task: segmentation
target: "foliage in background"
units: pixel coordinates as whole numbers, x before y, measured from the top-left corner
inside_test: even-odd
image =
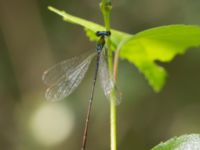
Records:
[[[161,143],[152,149],[153,150],[199,150],[200,146],[200,135],[196,134],[192,134],[190,135],[184,135],[179,137],[175,137],[167,141],[168,142]]]

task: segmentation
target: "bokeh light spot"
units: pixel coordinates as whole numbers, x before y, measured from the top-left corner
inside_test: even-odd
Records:
[[[64,106],[58,103],[51,103],[43,105],[34,113],[30,123],[32,132],[34,137],[43,145],[46,146],[52,146],[58,144],[69,137],[71,132],[73,128],[74,122],[74,116],[72,112],[66,105]]]

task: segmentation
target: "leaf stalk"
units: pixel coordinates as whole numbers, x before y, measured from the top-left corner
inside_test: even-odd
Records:
[[[111,150],[117,150],[116,133],[116,95],[114,90],[113,90],[110,95],[110,136],[111,144],[110,146]],[[104,20],[105,27],[107,31],[110,31],[110,14],[112,9],[112,5],[111,0],[102,0],[100,4],[100,7]],[[111,47],[111,42],[109,37],[107,40],[108,52],[107,50],[108,56],[108,61],[109,73],[112,81],[113,79],[114,83],[116,78],[113,75],[113,57]]]

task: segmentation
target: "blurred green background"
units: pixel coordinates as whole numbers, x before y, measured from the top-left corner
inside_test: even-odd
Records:
[[[63,22],[60,17],[48,11],[46,6],[51,5],[64,10],[74,15],[85,18],[98,23],[103,24],[102,18],[99,8],[99,0],[0,0],[0,150],[33,150],[37,149],[50,150],[62,150],[67,149],[75,150],[80,149],[88,99],[92,83],[92,77],[94,70],[94,61],[92,64],[84,80],[75,92],[64,100],[56,103],[52,103],[45,101],[44,95],[46,87],[41,81],[41,77],[44,71],[56,63],[95,48],[95,43],[91,43],[84,34],[82,28],[74,25]],[[141,73],[131,64],[126,61],[121,61],[119,67],[119,72],[118,77],[119,87],[122,93],[122,102],[117,109],[117,133],[118,149],[128,150],[132,149],[137,150],[148,150],[162,141],[166,140],[171,137],[189,133],[200,133],[200,75],[200,48],[195,48],[190,50],[183,56],[177,56],[173,62],[162,65],[166,67],[169,74],[166,86],[159,94],[154,93]],[[200,24],[200,0],[113,0],[112,23],[113,28],[121,30],[125,32],[134,33],[153,27],[172,24]],[[90,125],[88,144],[88,150],[109,150],[109,103],[104,96],[98,81],[96,89],[95,98]]]

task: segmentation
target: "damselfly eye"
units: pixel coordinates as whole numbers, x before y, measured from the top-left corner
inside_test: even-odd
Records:
[[[109,31],[105,31],[107,32],[107,36],[110,36],[111,34],[111,32]]]

